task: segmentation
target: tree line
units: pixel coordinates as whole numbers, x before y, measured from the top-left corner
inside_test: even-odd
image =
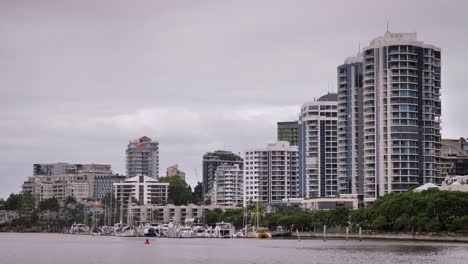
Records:
[[[353,210],[346,207],[338,207],[333,209],[312,211],[295,206],[279,206],[275,213],[266,213],[265,207],[260,205],[258,209],[256,203],[248,203],[245,208],[237,208],[224,211],[220,209],[208,210],[199,221],[206,224],[213,225],[221,221],[233,223],[238,229],[248,225],[256,226],[258,221],[260,226],[267,227],[273,231],[278,225],[288,230],[313,231],[320,231],[325,225],[329,231],[342,231],[347,228],[354,232],[360,228],[365,231],[374,232],[468,232],[468,192],[448,191],[441,191],[434,188],[421,192],[391,193],[380,197],[369,206]],[[33,227],[48,227],[52,226],[59,228],[71,226],[74,222],[82,223],[84,218],[84,205],[80,204],[72,197],[68,197],[62,205],[54,198],[46,199],[36,203],[30,193],[21,193],[19,194],[11,194],[6,200],[0,199],[0,210],[7,210],[16,211],[19,217],[11,223],[2,225],[21,231]],[[168,177],[161,180],[169,182],[169,196],[168,203],[179,205],[191,203],[199,204],[203,202],[200,182],[192,193],[190,186],[178,177]],[[110,200],[110,194],[104,199]],[[102,201],[108,205],[110,201]]]
[[[310,231],[322,231],[325,225],[329,231],[343,232],[347,227],[354,233],[360,228],[367,232],[463,232],[468,233],[468,192],[442,191],[435,189],[430,189],[422,192],[393,193],[382,196],[369,206],[353,210],[343,206],[325,210],[313,210],[303,209],[297,206],[279,206],[275,213],[264,213],[264,207],[259,208],[260,226],[267,227],[273,231],[278,225],[289,230]],[[218,209],[210,211],[205,214],[205,220],[209,225],[220,221],[231,222],[238,228],[248,225],[256,225],[256,215],[255,204],[249,204],[246,208],[223,211]]]

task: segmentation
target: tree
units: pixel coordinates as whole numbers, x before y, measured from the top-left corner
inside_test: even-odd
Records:
[[[194,189],[192,196],[192,203],[200,205],[202,202],[203,204],[203,186],[202,182],[197,182],[197,184]]]
[[[213,226],[217,223],[223,220],[222,219],[223,212],[221,209],[217,208],[216,209],[207,211],[203,216],[205,224],[207,224]]]
[[[20,209],[21,204],[22,194],[16,194],[12,193],[5,202],[4,208],[6,209],[4,210],[10,210],[15,211]]]
[[[184,180],[177,176],[172,176],[170,177],[163,177],[159,178],[160,182],[164,182],[169,183],[169,187],[168,202],[177,205],[185,205],[192,202],[192,193],[191,188]]]
[[[55,198],[51,198],[45,199],[39,202],[39,211],[43,212],[44,211],[49,211],[58,212],[60,208],[60,206],[58,200],[54,197]]]

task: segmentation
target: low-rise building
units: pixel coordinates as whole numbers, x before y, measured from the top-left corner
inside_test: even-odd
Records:
[[[9,223],[18,218],[18,215],[16,211],[2,210],[0,210],[0,224],[4,224]]]
[[[358,199],[357,195],[340,195],[340,197],[328,198],[322,198],[306,199],[301,202],[301,207],[304,209],[313,210],[332,209],[340,206],[344,206],[353,209],[358,209]]]
[[[220,209],[224,211],[228,209],[232,209],[235,207],[212,205],[197,205],[193,204],[183,205],[177,206],[172,204],[162,205],[154,205],[149,204],[145,205],[135,205],[131,207],[133,213],[134,219],[134,223],[139,224],[160,222],[167,223],[171,222],[176,223],[181,223],[192,222],[198,219],[203,222],[203,216],[205,212],[209,210]]]
[[[121,202],[126,209],[126,206],[130,200],[136,201],[140,204],[146,205],[147,204],[155,204],[162,205],[166,203],[168,198],[168,189],[169,183],[162,183],[155,179],[151,177],[145,176],[136,176],[121,182],[113,184],[114,188],[115,200]]]

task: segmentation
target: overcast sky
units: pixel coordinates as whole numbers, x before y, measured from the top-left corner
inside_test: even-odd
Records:
[[[240,152],[247,148],[262,147],[276,139],[276,122],[296,119],[301,104],[336,89],[336,68],[347,57],[357,53],[359,41],[363,47],[373,38],[383,34],[388,20],[392,32],[417,32],[420,40],[442,48],[443,137],[457,138],[467,136],[468,60],[468,1],[374,1],[190,1],[156,1],[78,0],[74,1],[0,0],[0,197],[20,191],[22,182],[32,175],[32,164],[58,162],[111,164],[114,172],[125,173],[125,150],[129,140],[146,135],[160,142],[160,174],[164,173],[167,166],[177,163],[187,174],[188,182],[192,184],[201,179],[202,155],[209,150],[224,149]]]

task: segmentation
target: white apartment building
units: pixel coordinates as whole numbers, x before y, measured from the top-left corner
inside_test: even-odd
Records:
[[[283,199],[294,198],[298,197],[298,146],[290,146],[288,142],[284,141],[280,141],[272,144],[268,144],[266,148],[253,149],[245,151],[244,168],[244,206],[248,202],[253,202],[257,201],[265,204],[272,205],[281,203]]]
[[[214,205],[215,204],[207,205],[194,205],[196,204],[181,205],[177,206],[173,204],[159,205],[153,205],[150,204],[146,205],[132,206],[131,209],[135,218],[133,222],[137,224],[152,223],[156,223],[160,222],[165,223],[169,223],[182,224],[197,221],[195,220],[200,220],[200,222],[204,222],[203,218],[205,213],[209,210],[220,209],[224,211],[230,209],[234,209],[235,207],[224,206]]]
[[[244,178],[243,171],[240,165],[238,164],[231,165],[227,164],[222,164],[217,167],[215,174],[215,178],[213,192],[213,196],[211,200],[213,204],[221,206],[235,206],[243,204],[243,190],[244,192],[243,184]]]
[[[116,201],[120,202],[125,205],[129,202],[132,198],[137,201],[141,204],[166,204],[168,197],[168,189],[169,183],[161,183],[157,180],[151,177],[145,176],[136,176],[126,180],[122,182],[113,184],[114,188],[114,192]]]
[[[329,93],[314,101],[306,103],[302,105],[299,120],[299,188],[301,197],[328,197],[336,195],[338,191],[337,166],[337,100],[337,94],[333,93]]]
[[[134,177],[140,175],[146,175],[155,179],[158,179],[159,175],[159,143],[146,136],[140,138],[129,142],[126,152],[126,169],[128,177]]]

